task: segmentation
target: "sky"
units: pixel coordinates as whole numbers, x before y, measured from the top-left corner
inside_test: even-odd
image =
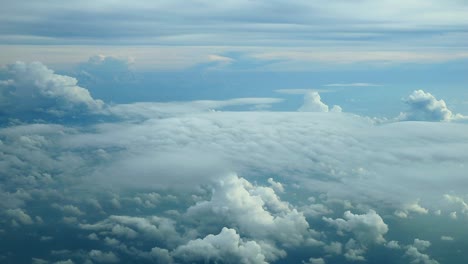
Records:
[[[313,264],[360,263],[415,263],[428,264],[463,263],[468,257],[468,206],[467,179],[468,151],[468,2],[461,0],[390,0],[267,1],[263,0],[187,1],[47,1],[0,0],[0,219],[0,263],[64,264],[135,263],[294,263]]]

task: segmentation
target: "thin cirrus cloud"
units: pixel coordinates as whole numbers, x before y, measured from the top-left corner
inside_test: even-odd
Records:
[[[357,82],[359,83],[332,83],[324,85],[324,86],[331,87],[378,87],[382,86],[381,84],[367,83],[361,83]]]
[[[44,3],[27,3],[20,1],[5,4],[0,12],[0,21],[4,26],[0,32],[0,43],[5,51],[0,57],[0,63],[12,63],[11,57],[27,60],[23,51],[32,50],[35,58],[49,64],[58,59],[63,64],[84,59],[94,54],[102,53],[103,48],[111,43],[120,47],[119,55],[136,58],[136,65],[145,68],[158,66],[144,61],[151,61],[166,69],[172,69],[178,63],[178,70],[193,62],[208,62],[224,52],[246,53],[248,57],[262,62],[284,60],[306,65],[294,66],[303,70],[310,67],[312,62],[337,64],[362,62],[382,64],[395,63],[441,62],[467,58],[466,41],[467,36],[464,30],[468,24],[465,14],[468,7],[460,1],[414,1],[410,2],[368,1],[318,1],[310,2],[299,0],[286,3],[266,1],[232,1],[215,4],[208,1],[191,2],[181,1],[162,1],[158,2],[142,1],[137,4],[124,1],[110,5],[100,3],[71,1],[66,7],[55,1]],[[51,45],[56,49],[68,51],[54,58],[43,55],[44,49],[50,49]],[[75,45],[81,45],[84,50],[91,49],[95,50],[77,59]],[[166,65],[157,62],[162,60],[169,60]],[[292,70],[292,66],[283,68],[280,63],[279,68]],[[202,48],[207,48],[206,53],[199,53]],[[26,45],[19,49],[13,45]],[[169,48],[176,52],[163,52]],[[141,55],[140,48],[145,49],[145,53]],[[440,46],[449,48],[441,51]],[[191,57],[185,61],[182,57]],[[266,67],[271,70],[276,67]]]

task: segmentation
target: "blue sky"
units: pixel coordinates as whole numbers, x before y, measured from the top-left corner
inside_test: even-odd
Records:
[[[466,259],[468,204],[466,169],[468,162],[468,2],[461,0],[376,0],[265,1],[261,0],[189,1],[0,1],[0,263],[46,264],[153,263],[293,263],[316,264],[358,263],[419,263],[426,264],[463,263]]]

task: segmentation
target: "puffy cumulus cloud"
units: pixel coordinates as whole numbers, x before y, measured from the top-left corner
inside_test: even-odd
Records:
[[[26,63],[22,62],[17,62],[9,65],[2,69],[2,74],[6,79],[0,85],[0,101],[4,114],[25,113],[30,113],[34,112],[41,113],[46,113],[56,115],[63,115],[70,111],[76,112],[90,111],[94,112],[100,110],[104,104],[101,100],[94,100],[88,90],[82,87],[78,86],[76,79],[72,77],[58,74],[39,62]]]
[[[306,241],[306,238],[311,236],[309,225],[302,212],[300,212],[287,203],[280,200],[272,188],[268,187],[255,186],[248,181],[235,175],[229,175],[218,182],[216,186],[213,190],[211,200],[199,202],[187,210],[187,217],[192,217],[200,218],[202,222],[211,215],[214,215],[214,219],[210,220],[223,219],[224,224],[229,224],[229,227],[234,227],[238,228],[241,234],[248,237],[265,240],[266,239],[276,241],[285,246],[297,246]]]
[[[303,261],[303,264],[324,264],[326,263],[324,259],[322,258],[308,258],[310,259],[306,262]]]
[[[262,248],[254,241],[243,241],[234,229],[223,228],[218,235],[213,235],[211,234],[202,239],[191,240],[185,245],[180,246],[174,250],[172,254],[174,258],[179,259],[186,263],[198,262],[213,263],[241,263],[264,264],[268,263],[265,257],[262,253]]]
[[[443,198],[451,204],[456,205],[463,214],[468,214],[468,205],[465,201],[464,198],[456,195],[448,194],[444,194]]]
[[[443,241],[454,241],[455,239],[453,237],[449,236],[441,236],[440,240],[441,239]]]
[[[24,225],[29,225],[34,224],[34,222],[30,216],[24,211],[21,209],[10,209],[6,210],[5,214],[10,217],[13,222],[14,223],[18,223]]]
[[[319,93],[316,91],[310,91],[305,93],[304,98],[304,102],[302,106],[297,111],[304,112],[342,112],[342,111],[341,107],[336,105],[334,106],[329,110],[329,106],[322,102]]]
[[[339,232],[345,231],[353,233],[358,241],[365,245],[374,243],[381,244],[387,240],[383,237],[388,231],[388,226],[384,222],[380,215],[373,210],[369,210],[366,214],[354,214],[347,210],[344,214],[344,219],[339,218],[337,219],[333,219],[324,217],[323,220],[331,225],[336,227]]]
[[[413,245],[411,245],[407,246],[407,251],[406,249],[405,256],[408,257],[411,261],[411,263],[414,263],[419,264],[417,263],[426,264],[436,264],[440,263],[437,260],[433,259],[428,255],[421,252],[421,251],[425,251],[431,244],[430,242],[425,240],[421,240],[416,238],[414,241]]]
[[[89,253],[89,257],[94,261],[98,263],[119,263],[120,261],[120,259],[112,252],[105,252],[98,250],[91,250]]]
[[[347,260],[354,261],[365,261],[366,259],[363,255],[365,254],[367,249],[362,245],[357,242],[353,239],[350,239],[345,245],[345,251],[344,255]]]
[[[465,118],[460,114],[453,114],[451,110],[449,110],[444,100],[437,100],[437,98],[431,94],[422,90],[415,90],[404,102],[408,105],[409,109],[407,112],[400,113],[399,120],[406,121],[450,121]]]
[[[84,214],[79,208],[73,205],[66,205],[62,206],[58,204],[53,204],[52,207],[58,210],[59,210],[65,214],[70,215],[76,216],[80,216]]]
[[[398,241],[393,240],[388,242],[384,245],[388,248],[393,249],[400,249],[401,247]]]
[[[402,218],[407,218],[410,213],[422,214],[426,214],[430,211],[420,205],[419,204],[419,200],[413,201],[415,202],[405,204],[401,210],[396,210],[394,214],[399,217]]]
[[[175,228],[175,223],[173,220],[161,217],[154,216],[145,218],[144,217],[124,216],[111,215],[107,218],[94,224],[80,224],[81,229],[97,232],[106,235],[111,235],[127,239],[144,238],[164,243],[170,245],[178,242],[180,238]]]

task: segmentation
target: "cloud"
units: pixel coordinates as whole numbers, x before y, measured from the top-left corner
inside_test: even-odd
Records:
[[[410,213],[425,214],[429,213],[428,212],[428,209],[425,208],[420,205],[419,204],[419,200],[413,201],[415,202],[405,204],[401,210],[399,210],[395,211],[395,215],[402,218],[407,218]]]
[[[229,57],[214,54],[210,54],[208,57],[208,58],[210,62],[214,62],[218,63],[222,65],[226,65],[230,64],[235,61],[235,60]]]
[[[120,261],[120,259],[112,252],[103,252],[99,250],[91,250],[89,253],[89,257],[94,261],[98,263],[119,263]]]
[[[94,55],[89,58],[87,62],[78,64],[75,69],[77,76],[81,83],[91,83],[99,81],[120,83],[125,82],[131,81],[135,79],[133,72],[134,65],[134,58],[122,58],[114,56],[108,56],[100,54],[101,55]]]
[[[42,215],[45,224],[53,223],[59,228],[73,233],[78,240],[88,241],[90,248],[70,250],[59,257],[79,263],[92,260],[89,254],[91,249],[101,252],[94,255],[107,256],[111,252],[121,260],[136,259],[140,262],[198,260],[203,261],[205,257],[219,258],[245,250],[252,250],[252,256],[263,256],[265,262],[299,262],[311,258],[322,258],[328,262],[363,260],[369,250],[388,250],[396,260],[402,251],[388,249],[398,247],[407,252],[408,260],[423,259],[428,246],[424,241],[415,241],[411,247],[385,241],[386,232],[391,228],[393,241],[401,241],[421,231],[401,229],[407,220],[395,218],[390,213],[397,210],[419,214],[410,221],[432,221],[433,214],[425,213],[450,203],[459,214],[463,212],[467,158],[466,123],[399,122],[377,125],[370,119],[349,114],[264,112],[228,112],[208,111],[210,106],[246,102],[241,100],[226,101],[191,102],[186,109],[204,109],[191,112],[179,110],[180,105],[172,105],[177,111],[164,110],[169,114],[139,118],[74,126],[43,124],[23,124],[0,128],[0,197],[7,197],[0,205],[8,215],[0,223],[0,232],[11,236],[20,229],[34,245],[42,237],[53,236],[55,244],[63,242],[62,237],[39,230],[33,237],[24,231],[35,227],[16,220],[21,214]],[[452,226],[462,229],[463,221],[454,221],[441,217],[440,234],[450,234]],[[212,251],[202,252],[190,250],[196,247],[206,247]],[[19,224],[12,230],[11,219]],[[32,222],[39,223],[36,218],[29,216]],[[423,235],[434,235],[427,230]]]
[[[334,87],[378,87],[383,85],[371,83],[330,83],[323,86]]]
[[[241,234],[248,237],[265,240],[266,239],[276,241],[286,246],[296,246],[301,244],[311,235],[308,224],[303,214],[290,206],[287,202],[281,201],[272,188],[268,187],[255,186],[243,178],[240,178],[235,175],[229,175],[221,180],[217,183],[212,195],[211,200],[199,202],[187,210],[187,217],[194,218],[200,218],[207,223],[211,222],[203,219],[208,218],[212,213],[214,218],[210,220],[216,222],[216,219],[224,219],[224,223],[232,227],[238,228]],[[248,214],[248,219],[244,216]]]
[[[84,230],[95,231],[105,231],[117,237],[123,237],[127,239],[135,239],[139,237],[143,238],[147,238],[167,244],[172,244],[179,240],[179,235],[175,229],[175,222],[166,218],[154,216],[145,218],[141,217],[123,216],[111,215],[106,219],[93,224],[80,224],[80,228]]]
[[[30,216],[25,212],[21,209],[9,209],[4,213],[8,216],[14,221],[20,224],[25,225],[30,225],[34,223],[34,222]]]
[[[362,245],[358,243],[353,239],[350,239],[345,245],[345,253],[344,255],[347,260],[354,261],[366,261],[365,257],[363,256],[366,252],[367,249]]]
[[[376,243],[377,244],[382,244],[387,240],[383,237],[388,231],[388,226],[384,222],[382,218],[375,211],[371,210],[365,214],[360,215],[351,213],[349,210],[344,213],[344,219],[339,218],[335,219],[324,217],[323,220],[329,224],[336,227],[339,232],[345,231],[353,233],[358,241],[365,245]]]
[[[198,239],[190,241],[185,245],[180,246],[174,250],[172,254],[176,259],[180,259],[184,262],[207,262],[240,263],[246,263],[259,264],[268,263],[262,253],[262,250],[260,245],[253,241],[243,241],[234,229],[223,228],[218,235],[209,235],[202,239]]]
[[[461,114],[453,114],[451,110],[448,109],[444,100],[437,100],[433,95],[422,90],[415,90],[405,101],[409,108],[407,112],[400,113],[399,120],[406,121],[450,121],[464,118]]]
[[[312,89],[278,89],[274,91],[281,94],[305,95],[311,92],[324,93],[331,92],[330,90]]]
[[[421,252],[421,251],[425,251],[432,244],[428,241],[422,240],[416,238],[414,241],[413,245],[408,246],[404,256],[406,256],[411,259],[411,263],[433,264],[438,264],[439,262],[433,259],[428,255]]]
[[[297,110],[300,112],[329,112],[329,108],[326,104],[321,101],[321,98],[318,92],[314,91],[311,91],[304,94],[304,102],[302,106]],[[334,105],[330,111],[331,112],[340,112],[342,111],[341,107]]]
[[[441,238],[439,238],[443,241],[454,241],[454,238],[450,236],[441,236]]]
[[[24,114],[41,113],[45,113],[55,115],[63,115],[69,112],[78,113],[82,111],[93,112],[100,110],[104,104],[102,101],[93,99],[88,90],[77,85],[77,79],[64,75],[60,75],[55,73],[40,62],[27,63],[21,62],[8,65],[1,71],[6,79],[0,86],[0,101],[4,114],[14,114],[19,112]]]
[[[308,258],[310,259],[306,262],[303,262],[303,264],[324,264],[326,263],[324,259],[322,258]]]
[[[127,119],[145,118],[143,119],[176,116],[183,114],[199,112],[207,112],[233,106],[244,106],[248,105],[257,106],[263,106],[281,102],[284,99],[276,98],[234,98],[236,99],[221,100],[217,101],[211,100],[204,100],[185,102],[145,103],[120,104],[112,106],[107,109],[107,114]]]

